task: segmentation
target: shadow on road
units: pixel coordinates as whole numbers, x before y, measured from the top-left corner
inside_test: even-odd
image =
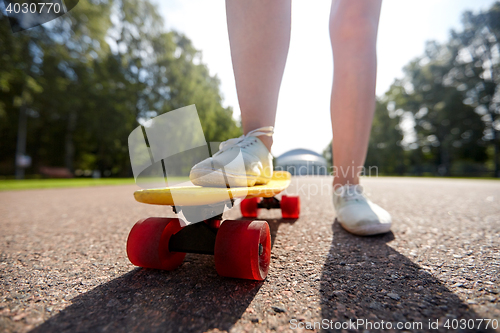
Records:
[[[72,300],[73,304],[32,331],[33,332],[126,332],[134,331],[145,332],[188,332],[203,331],[213,328],[228,330],[241,316],[263,283],[248,281],[242,281],[222,278],[217,276],[210,260],[196,260],[191,256],[186,256],[187,261],[177,271],[169,272],[138,268],[114,280],[100,286]]]
[[[176,270],[171,272],[138,268],[73,299],[73,304],[31,331],[32,333],[59,332],[131,332],[202,332],[210,329],[229,330],[243,314],[264,282],[259,282],[218,277],[212,256],[188,254],[183,264]],[[280,223],[293,223],[293,220],[269,219],[273,245]]]
[[[429,321],[434,322],[439,319],[439,331],[450,331],[443,327],[447,319],[475,319],[479,316],[460,300],[458,296],[448,289],[437,279],[406,257],[397,252],[386,244],[395,238],[392,232],[384,235],[369,237],[358,237],[348,233],[336,222],[332,225],[333,239],[330,251],[322,272],[320,292],[321,298],[322,318],[338,322],[346,322],[364,319],[374,322],[388,321],[392,323],[405,322],[409,325],[414,322],[422,322],[423,328],[411,327],[408,331],[429,331]],[[359,326],[358,330],[375,329],[375,327]]]

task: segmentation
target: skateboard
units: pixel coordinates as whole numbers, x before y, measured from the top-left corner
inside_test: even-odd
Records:
[[[239,207],[244,218],[257,218],[260,209],[281,209],[282,217],[286,219],[298,219],[300,212],[300,197],[282,195],[280,200],[275,197],[291,184],[291,173],[284,171],[275,171],[272,178],[268,184],[249,187],[222,188],[193,186],[181,186],[159,189],[139,190],[134,193],[135,200],[142,203],[171,206],[177,215],[182,214],[186,220],[195,222],[182,227],[179,218],[150,217],[137,222],[130,231],[127,242],[127,255],[132,264],[140,267],[167,270],[173,270],[182,264],[186,253],[208,254],[214,255],[215,267],[218,274],[227,277],[255,280],[262,280],[266,278],[270,262],[271,238],[268,222],[250,219],[242,220],[223,220],[224,209],[232,208],[237,200],[242,199]]]

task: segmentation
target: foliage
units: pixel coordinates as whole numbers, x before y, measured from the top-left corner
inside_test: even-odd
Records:
[[[463,29],[459,31],[452,31],[449,40],[445,43],[428,42],[424,54],[410,62],[404,69],[404,77],[395,81],[387,93],[377,104],[365,167],[376,165],[382,174],[438,175],[455,176],[459,175],[474,176],[500,176],[500,2],[496,2],[489,10],[475,14],[466,11],[463,16]]]
[[[442,175],[451,175],[452,163],[462,160],[473,162],[485,162],[487,158],[485,145],[482,138],[485,127],[480,117],[470,105],[464,103],[465,97],[464,93],[449,83],[447,78],[454,67],[454,60],[457,56],[455,52],[446,45],[442,46],[435,43],[429,43],[427,47],[426,56],[414,61],[405,68],[405,79],[395,82],[386,96],[395,103],[395,108],[410,112],[415,124],[416,139],[408,145],[408,149],[415,152],[407,154],[417,164],[430,163],[431,167],[430,172]],[[417,168],[416,173],[421,173]]]
[[[147,0],[139,1],[125,0],[91,1],[79,2],[72,11],[48,24],[15,34],[11,32],[6,15],[0,13],[0,121],[0,174],[13,174],[19,112],[24,109],[28,117],[27,154],[33,158],[33,165],[29,172],[36,173],[40,166],[65,166],[71,169],[95,169],[106,175],[131,175],[127,144],[128,134],[143,121],[162,113],[187,105],[196,104],[207,141],[221,141],[240,134],[240,130],[232,117],[232,109],[222,107],[218,78],[210,76],[206,66],[201,61],[201,53],[196,50],[188,38],[174,31],[165,32],[162,20],[155,6]]]
[[[401,148],[401,142],[403,138],[399,125],[400,119],[395,113],[389,113],[388,108],[387,101],[377,101],[372,128],[365,165],[366,173],[373,175],[375,171],[379,174],[392,174],[403,175],[405,170],[404,159],[404,154]]]

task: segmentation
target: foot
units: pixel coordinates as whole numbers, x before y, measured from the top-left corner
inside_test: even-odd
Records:
[[[363,236],[379,234],[389,232],[392,224],[391,216],[388,212],[365,197],[362,193],[362,187],[358,185],[345,185],[334,190],[333,198],[333,202],[337,215],[337,219],[344,229],[353,234]]]
[[[210,157],[193,166],[190,173],[190,179],[193,184],[201,186],[224,187],[235,187],[240,186],[247,187],[256,185],[267,184],[271,178],[273,173],[272,156],[266,147],[257,136],[271,136],[273,132],[273,126],[262,127],[248,133],[238,138],[225,141],[220,144],[219,151]]]

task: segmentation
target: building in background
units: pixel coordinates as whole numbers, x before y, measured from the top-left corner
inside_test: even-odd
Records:
[[[318,153],[307,149],[294,149],[283,154],[276,158],[275,169],[278,170],[284,170],[289,172],[293,175],[328,175],[328,168],[326,159]]]

